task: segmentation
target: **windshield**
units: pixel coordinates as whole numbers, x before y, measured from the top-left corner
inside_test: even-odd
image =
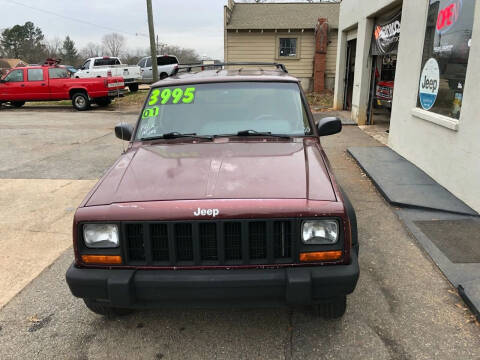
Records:
[[[144,138],[155,137],[174,132],[202,135],[236,134],[241,131],[248,130],[296,136],[301,136],[312,133],[310,127],[306,111],[302,102],[298,83],[235,82],[228,83],[196,84],[176,87],[167,87],[152,89],[143,111],[136,135],[137,140]]]

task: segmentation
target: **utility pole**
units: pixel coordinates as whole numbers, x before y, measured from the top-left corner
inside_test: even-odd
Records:
[[[155,82],[159,80],[158,74],[157,57],[157,52],[155,40],[154,26],[153,21],[152,0],[146,0],[147,4],[147,11],[148,21],[150,40],[151,55],[152,63],[152,69],[153,81]]]

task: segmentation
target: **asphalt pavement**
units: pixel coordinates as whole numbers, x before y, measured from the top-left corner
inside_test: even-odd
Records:
[[[348,299],[348,310],[342,319],[328,321],[317,318],[307,308],[285,309],[161,309],[153,311],[140,311],[122,318],[106,319],[87,310],[82,301],[71,296],[63,276],[73,257],[72,248],[67,248],[58,258],[42,268],[34,278],[0,310],[0,359],[302,359],[480,359],[480,329],[454,289],[406,230],[396,214],[346,152],[347,146],[375,146],[376,141],[354,126],[347,126],[341,134],[325,138],[323,143],[338,180],[349,196],[357,212],[359,231],[361,276],[356,290]],[[0,178],[10,183],[10,193],[21,196],[25,179],[32,181],[95,181],[120,153],[122,144],[113,137],[113,125],[121,120],[134,121],[135,115],[112,112],[94,111],[86,113],[0,110],[0,128],[3,138],[0,144]],[[7,195],[1,191],[0,196],[0,219],[15,209],[1,206],[6,202]],[[67,220],[57,223],[57,231],[66,234],[71,230]],[[80,196],[85,189],[73,186],[71,192],[61,196]],[[44,248],[57,247],[47,234],[44,239]],[[30,207],[41,208],[37,203],[41,198],[31,200]],[[22,208],[23,213],[28,214],[28,200]],[[37,221],[41,220],[42,213],[36,213]],[[0,247],[6,241],[0,237]]]

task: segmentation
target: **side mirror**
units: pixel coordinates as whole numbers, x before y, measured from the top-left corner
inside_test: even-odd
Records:
[[[133,126],[129,124],[125,123],[121,123],[115,126],[115,133],[116,137],[122,140],[129,141],[130,141],[134,130]]]
[[[342,128],[342,124],[340,119],[336,117],[325,117],[327,118],[322,118],[319,122],[317,126],[319,136],[327,136],[335,134],[341,132]]]

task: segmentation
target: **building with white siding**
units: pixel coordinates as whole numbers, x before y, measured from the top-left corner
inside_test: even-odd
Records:
[[[360,125],[375,124],[375,113],[388,89],[392,90],[388,145],[399,154],[420,168],[448,190],[478,212],[480,212],[480,102],[478,96],[480,92],[480,0],[343,0],[340,9],[337,67],[334,106],[338,109],[351,109],[352,119]],[[386,65],[389,72],[384,74],[389,79],[382,79],[382,69]]]
[[[305,90],[321,92],[327,89],[333,91],[334,85],[337,47],[337,35],[339,11],[339,3],[239,3],[229,0],[224,9],[224,58],[226,62],[277,62],[284,63],[291,74],[300,79]]]

